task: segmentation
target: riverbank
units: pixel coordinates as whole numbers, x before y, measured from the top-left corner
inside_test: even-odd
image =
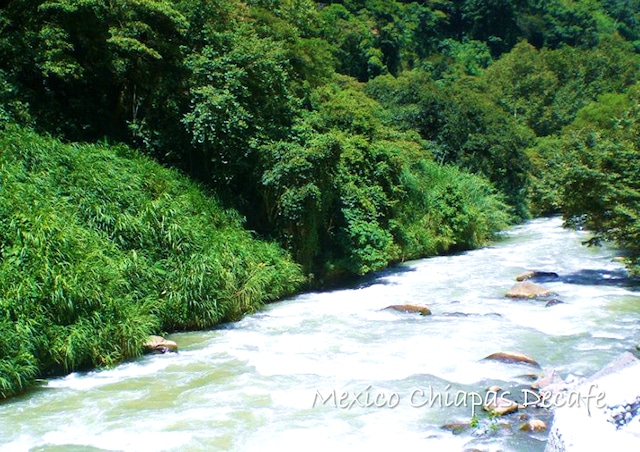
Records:
[[[205,329],[256,311],[266,302],[297,291],[304,279],[299,267],[277,244],[257,240],[244,228],[238,213],[223,209],[211,195],[175,171],[167,169],[123,146],[68,144],[24,130],[12,129],[0,133],[0,240],[0,399],[22,392],[39,378],[112,365],[140,355],[147,337],[158,332]]]
[[[480,412],[478,429],[471,428],[457,434],[442,427],[453,422],[471,423],[471,406],[446,406],[446,394],[454,401],[457,392],[484,394],[487,387],[496,385],[506,390],[532,386],[530,374],[553,368],[562,376],[588,377],[638,342],[638,293],[611,249],[582,246],[588,233],[562,229],[560,218],[535,220],[507,231],[504,240],[483,249],[411,262],[382,272],[368,282],[333,291],[303,293],[269,305],[241,320],[204,331],[180,333],[168,336],[180,344],[180,353],[146,356],[111,369],[76,373],[47,381],[27,395],[0,403],[0,444],[16,451],[53,448],[133,451],[226,450],[241,451],[288,450],[291,444],[311,450],[360,450],[364,447],[392,447],[402,437],[404,448],[461,451],[472,447],[482,451],[543,452],[548,432],[521,432],[517,413],[510,430]],[[547,307],[545,300],[505,298],[517,275],[531,269],[558,272],[559,279],[542,283],[565,302]],[[325,397],[334,390],[356,394],[369,388],[369,394],[397,393],[401,400],[396,408],[354,406],[350,409],[312,403],[318,392]],[[535,359],[543,368],[483,359],[492,353],[509,350],[519,351]],[[432,314],[427,316],[383,309],[398,304],[428,304]],[[442,395],[442,406],[427,403],[430,392]]]
[[[319,266],[320,274],[303,276],[303,270],[278,244],[265,242],[244,228],[244,221],[236,211],[223,208],[214,195],[176,171],[167,169],[123,145],[67,144],[9,125],[0,133],[1,163],[0,219],[3,228],[0,320],[0,399],[28,389],[36,379],[116,364],[139,355],[149,335],[210,328],[221,323],[236,320],[270,302],[304,289],[337,287],[358,276],[403,260],[482,246],[507,224],[506,207],[484,180],[450,167],[424,161],[405,167],[408,186],[397,190],[402,207],[388,212],[385,221],[369,231],[370,222],[352,221],[352,209],[344,206],[335,213],[343,223],[332,236],[326,262]]]

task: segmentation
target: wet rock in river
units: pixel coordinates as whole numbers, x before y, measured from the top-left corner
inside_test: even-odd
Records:
[[[532,419],[522,425],[518,428],[522,431],[531,432],[541,432],[547,430],[547,425],[544,421],[537,419]]]
[[[442,316],[451,317],[466,317],[470,316],[470,314],[461,312],[447,312],[441,314]]]
[[[544,374],[537,379],[531,386],[534,389],[543,389],[551,385],[564,384],[565,382],[558,373],[554,370],[547,370]]]
[[[143,345],[144,351],[148,353],[164,353],[168,351],[171,352],[177,352],[178,346],[176,342],[168,340],[160,336],[151,335],[148,339]]]
[[[514,412],[518,410],[518,404],[515,402],[507,398],[498,396],[499,397],[488,397],[485,404],[483,406],[484,410],[489,412],[495,415],[505,415]]]
[[[491,317],[495,317],[499,318],[503,317],[502,314],[498,313],[482,313],[484,314],[476,313],[466,313],[458,311],[454,311],[450,312],[446,312],[439,314],[440,316],[451,317],[467,317],[474,316]]]
[[[417,313],[421,315],[431,315],[431,312],[428,306],[424,305],[403,304],[401,305],[391,305],[384,309],[389,310],[393,310],[401,312],[410,313]]]
[[[554,306],[560,304],[564,304],[564,302],[558,299],[555,298],[550,300],[545,304],[545,307],[549,307]]]
[[[458,422],[452,422],[444,425],[441,427],[445,430],[451,431],[454,435],[460,434],[471,427],[470,423]]]
[[[488,317],[493,317],[502,318],[503,316],[503,315],[499,313],[491,312],[492,313],[487,313],[483,314],[483,316]]]
[[[527,271],[516,276],[516,281],[520,281],[519,282],[531,279],[542,280],[547,280],[560,278],[558,274],[554,272],[539,271],[531,270],[532,271]]]
[[[524,281],[515,284],[506,294],[507,297],[512,298],[532,298],[545,297],[553,295],[552,291],[542,286],[528,281]]]
[[[522,363],[532,365],[536,367],[540,367],[540,365],[532,358],[520,352],[506,351],[491,354],[484,358],[486,360],[492,360],[499,361],[505,363]]]

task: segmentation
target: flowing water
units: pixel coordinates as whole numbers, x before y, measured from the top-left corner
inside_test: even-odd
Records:
[[[213,330],[171,336],[182,347],[177,354],[153,355],[107,370],[75,374],[49,381],[30,393],[0,404],[0,451],[190,451],[385,450],[461,451],[472,446],[485,451],[543,451],[546,433],[489,432],[482,435],[472,428],[458,435],[443,429],[443,424],[454,421],[469,422],[472,416],[471,395],[495,383],[505,388],[528,383],[526,375],[538,371],[530,366],[494,362],[481,359],[496,351],[515,350],[535,358],[544,368],[555,368],[563,375],[588,375],[640,341],[640,292],[631,283],[610,248],[589,248],[581,245],[587,233],[562,230],[560,218],[535,220],[508,232],[504,240],[490,247],[466,253],[411,262],[382,273],[356,287],[320,293],[306,293],[272,305],[236,323]],[[529,269],[558,272],[560,279],[543,283],[565,302],[548,308],[542,300],[513,300],[503,297],[518,274]],[[423,316],[382,309],[392,304],[427,303],[434,315]]]

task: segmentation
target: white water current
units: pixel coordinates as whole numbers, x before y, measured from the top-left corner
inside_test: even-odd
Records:
[[[463,451],[466,447],[486,451],[543,451],[547,433],[524,434],[515,427],[508,431],[468,429],[457,435],[441,427],[446,423],[471,421],[472,406],[450,406],[457,394],[484,393],[485,388],[495,383],[505,388],[529,384],[529,374],[541,371],[531,366],[482,360],[493,352],[512,350],[530,355],[545,368],[555,368],[562,375],[588,376],[615,357],[640,343],[640,289],[628,279],[612,248],[589,248],[582,245],[588,233],[564,230],[558,218],[535,220],[506,232],[505,239],[481,250],[405,263],[349,288],[318,293],[306,293],[270,305],[260,312],[214,330],[172,335],[181,348],[177,354],[150,355],[117,367],[52,379],[25,395],[0,403],[0,451],[323,451]],[[541,283],[565,303],[545,308],[546,300],[511,300],[504,296],[518,274],[530,269],[557,272],[560,278]],[[428,304],[433,315],[427,316],[384,310],[389,304]],[[382,406],[359,406],[368,400]],[[630,450],[640,450],[640,445],[630,445]]]

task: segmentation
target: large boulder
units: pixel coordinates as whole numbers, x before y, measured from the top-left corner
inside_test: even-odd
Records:
[[[522,363],[532,365],[536,367],[540,367],[540,365],[532,358],[520,352],[506,351],[491,354],[484,358],[486,360],[492,360],[501,362],[506,363]]]
[[[640,361],[630,353],[626,353],[612,363],[577,387],[571,388],[564,392],[564,397],[554,399],[555,407],[554,417],[545,452],[577,452],[595,450],[638,450],[640,446],[640,371]]]
[[[164,353],[168,351],[173,352],[177,352],[178,346],[176,342],[168,340],[160,336],[151,335],[148,339],[143,345],[144,351],[150,353]]]
[[[417,313],[421,315],[431,315],[431,312],[428,306],[424,305],[404,304],[400,305],[391,305],[384,309],[408,313]]]
[[[553,295],[552,291],[540,285],[527,281],[523,281],[515,284],[506,294],[507,297],[514,298],[530,298],[545,297]]]

